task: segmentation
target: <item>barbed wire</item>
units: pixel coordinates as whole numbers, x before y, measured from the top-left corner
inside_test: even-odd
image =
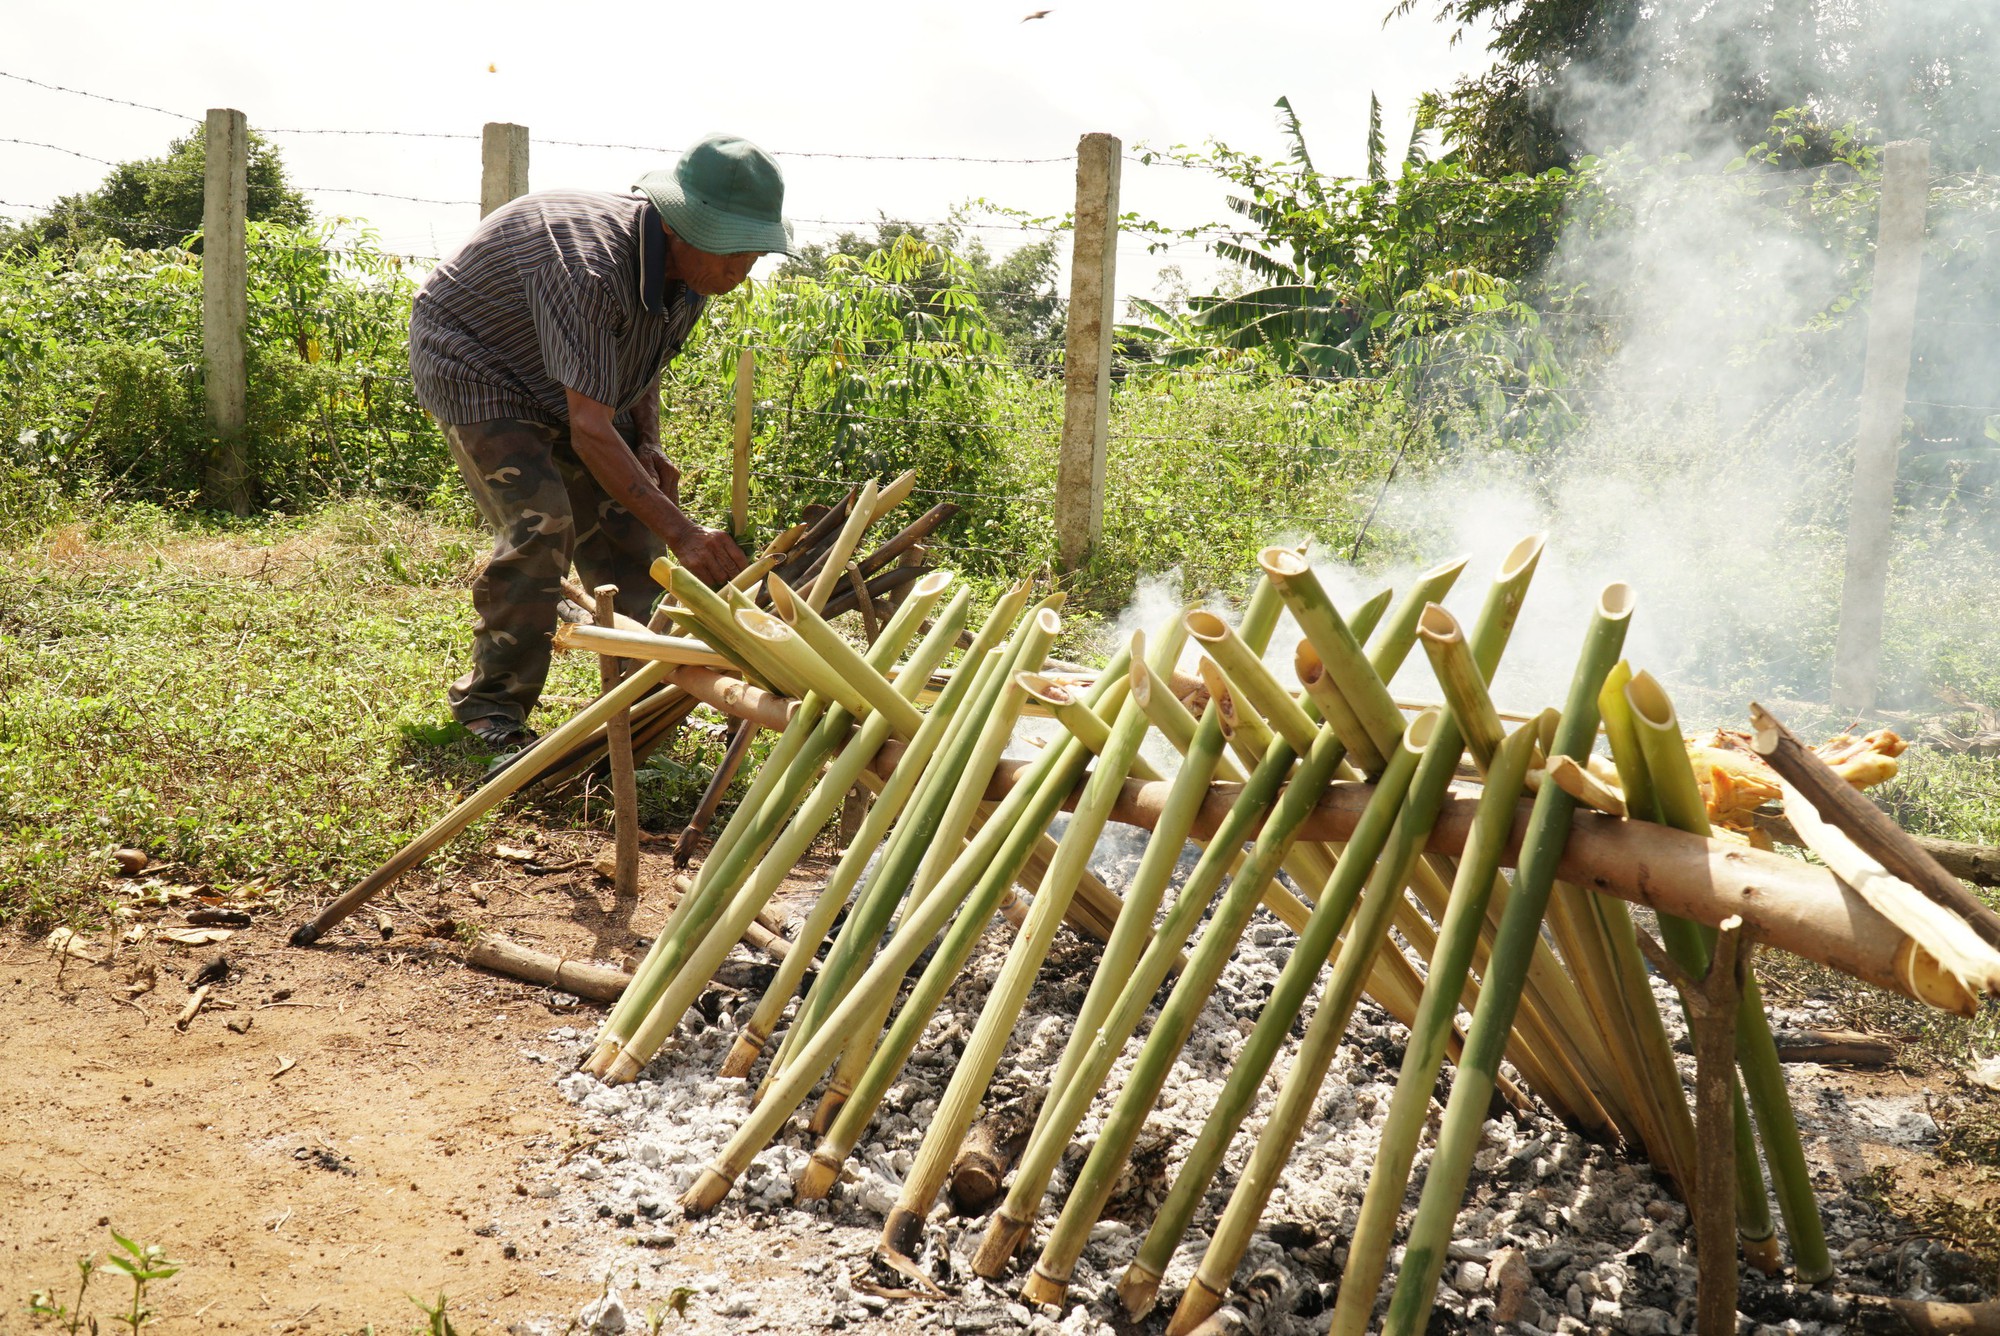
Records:
[[[115,167],[120,164],[60,145],[17,138],[0,138],[0,143],[39,148],[57,152],[98,164]]]
[[[201,118],[161,107],[38,80],[6,71],[0,71],[0,77],[44,89],[153,112],[200,124]]]

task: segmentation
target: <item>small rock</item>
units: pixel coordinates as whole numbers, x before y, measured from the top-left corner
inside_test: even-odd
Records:
[[[1622,1330],[1632,1336],[1667,1336],[1674,1324],[1669,1314],[1657,1308],[1635,1306],[1624,1310],[1622,1320]]]
[[[1526,1256],[1520,1249],[1506,1248],[1494,1253],[1485,1279],[1495,1294],[1494,1323],[1503,1324],[1519,1321],[1526,1317],[1534,1281]]]
[[[225,1022],[225,1028],[239,1035],[246,1034],[252,1026],[253,1018],[248,1016],[241,1016],[232,1018]]]
[[[113,855],[121,874],[128,877],[137,875],[150,865],[150,857],[145,851],[132,847],[124,847],[116,850]]]

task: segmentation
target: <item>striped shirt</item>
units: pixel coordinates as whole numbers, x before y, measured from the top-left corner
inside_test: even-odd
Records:
[[[511,417],[567,426],[566,388],[625,413],[639,400],[666,360],[679,353],[704,305],[704,298],[665,276],[667,239],[654,206],[641,196],[590,192],[547,192],[519,197],[490,214],[461,249],[431,272],[415,297],[409,344],[412,376],[420,403],[447,426]]]

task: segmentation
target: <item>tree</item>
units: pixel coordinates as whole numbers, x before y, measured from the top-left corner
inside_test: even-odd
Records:
[[[1436,0],[1439,20],[1455,26],[1455,39],[1489,26],[1496,65],[1485,74],[1460,81],[1444,99],[1439,122],[1471,167],[1483,173],[1537,172],[1638,139],[1651,152],[1697,150],[1715,143],[1750,146],[1786,108],[1802,108],[1819,125],[1872,125],[1888,138],[1919,136],[1932,140],[1934,162],[1945,169],[1978,168],[2000,154],[2000,28],[1984,6],[1890,4],[1890,0],[1723,0],[1701,5],[1662,5],[1633,0]],[[1393,15],[1409,14],[1426,0],[1399,0]],[[1676,141],[1643,143],[1662,130]],[[1830,142],[1815,163],[1833,160]]]
[[[165,155],[118,164],[95,190],[59,198],[44,216],[24,221],[0,236],[0,251],[50,249],[71,251],[110,241],[129,248],[150,249],[176,245],[203,227],[205,179],[205,128],[171,142]],[[276,148],[253,130],[247,167],[248,219],[304,229],[312,224],[311,204],[289,182]]]
[[[876,223],[873,237],[854,231],[840,232],[832,242],[807,244],[777,271],[778,278],[825,279],[834,255],[858,261],[880,252],[894,251],[900,238],[909,237],[931,248],[932,256],[905,285],[917,303],[934,303],[940,293],[952,288],[967,288],[979,297],[986,322],[1018,362],[1043,367],[1057,362],[1063,345],[1064,323],[1060,300],[1055,289],[1057,237],[1051,235],[996,258],[957,215],[934,227],[882,216]]]

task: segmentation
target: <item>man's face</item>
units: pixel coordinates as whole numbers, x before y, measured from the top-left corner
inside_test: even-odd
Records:
[[[680,280],[696,293],[705,297],[721,296],[739,286],[748,276],[752,267],[761,256],[759,252],[716,254],[696,249],[669,231],[668,244]]]

